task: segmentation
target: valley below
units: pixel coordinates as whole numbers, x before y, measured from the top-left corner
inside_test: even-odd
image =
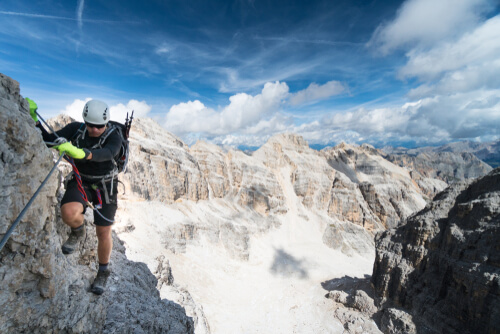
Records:
[[[0,253],[0,332],[59,333],[169,333],[173,334],[302,333],[496,333],[500,317],[500,169],[493,169],[470,152],[460,153],[447,149],[431,151],[386,153],[367,144],[358,146],[344,143],[317,152],[300,136],[290,133],[276,135],[252,154],[199,141],[190,147],[150,118],[138,118],[131,127],[129,168],[120,177],[118,210],[113,230],[112,271],[106,293],[98,297],[88,291],[96,270],[97,240],[90,210],[86,214],[87,237],[73,254],[63,255],[60,248],[70,231],[61,219],[59,205],[64,189],[64,177],[72,167],[63,161]],[[0,78],[0,138],[2,185],[0,231],[3,235],[53,166],[57,156],[44,144],[38,129],[32,124],[26,100],[20,95],[19,82],[1,74]],[[73,120],[62,114],[49,122],[56,130]],[[489,159],[496,156],[495,144],[487,149]]]

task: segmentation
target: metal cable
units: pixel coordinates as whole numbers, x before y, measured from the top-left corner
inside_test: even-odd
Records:
[[[38,188],[31,198],[28,203],[18,216],[14,222],[8,230],[2,239],[0,243],[0,251],[1,251],[6,243],[10,237],[10,236],[25,214],[30,206],[31,206],[33,202],[56,168],[63,156],[64,155],[61,155],[42,183]]]

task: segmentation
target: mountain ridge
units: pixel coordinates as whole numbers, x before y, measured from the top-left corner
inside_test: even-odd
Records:
[[[278,134],[250,155],[238,150],[226,149],[200,141],[190,147],[151,119],[135,119],[131,129],[129,169],[120,175],[119,208],[113,235],[116,247],[111,260],[117,267],[104,297],[94,298],[86,291],[95,270],[96,238],[88,225],[88,238],[77,253],[68,258],[61,254],[60,247],[68,232],[59,215],[57,202],[64,188],[59,174],[46,188],[46,195],[35,204],[0,254],[1,312],[2,331],[100,332],[168,330],[173,333],[216,333],[250,331],[266,331],[288,333],[293,331],[342,332],[346,329],[355,331],[353,319],[377,309],[361,291],[352,297],[329,290],[352,277],[389,272],[373,271],[376,233],[403,228],[417,213],[435,208],[432,199],[448,186],[446,182],[432,177],[411,166],[399,166],[386,159],[386,154],[366,144],[360,146],[345,144],[320,151],[312,149],[303,137],[293,134]],[[19,83],[2,75],[0,79],[1,131],[1,167],[5,173],[1,185],[6,189],[1,206],[6,213],[0,221],[0,231],[5,231],[53,162],[52,152],[43,145],[40,134],[30,119],[27,104],[20,94]],[[61,115],[48,121],[56,129],[72,120]],[[333,302],[343,302],[356,308],[353,314],[339,307],[332,315]],[[384,319],[394,321],[398,313],[391,307]],[[71,167],[62,163],[59,170],[65,175]],[[464,178],[469,173],[456,174],[456,178]],[[482,165],[472,158],[472,166]],[[325,290],[329,291],[329,298],[324,298]],[[367,325],[374,333],[379,329]]]
[[[386,146],[380,149],[388,154],[397,155],[403,155],[416,156],[423,153],[442,153],[446,152],[459,153],[472,153],[479,159],[490,165],[493,169],[500,166],[500,140],[493,141],[481,143],[469,141],[461,141],[447,144],[435,147],[433,146],[427,146],[416,148],[410,148]]]

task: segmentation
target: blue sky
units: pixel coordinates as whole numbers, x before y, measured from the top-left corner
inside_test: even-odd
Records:
[[[340,142],[421,146],[461,140],[489,141],[500,139],[500,3],[492,0],[322,1],[270,1],[248,0],[226,1],[101,1],[3,0],[0,4],[0,71],[20,82],[22,95],[37,100],[41,114],[48,118],[65,112],[79,119],[84,102],[91,98],[103,100],[111,106],[112,117],[122,121],[127,110],[134,109],[137,116],[151,117],[189,144],[201,139],[218,144],[236,146],[260,146],[273,134],[288,132],[300,134],[311,144],[332,145]]]

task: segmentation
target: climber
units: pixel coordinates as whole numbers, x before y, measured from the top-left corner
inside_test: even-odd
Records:
[[[95,205],[100,204],[102,208],[94,211],[94,223],[96,228],[99,269],[96,277],[91,287],[91,291],[98,295],[103,293],[109,276],[111,272],[109,264],[113,244],[112,241],[111,228],[117,208],[117,173],[112,172],[117,168],[114,159],[120,152],[122,140],[118,132],[107,133],[110,112],[106,103],[96,100],[91,100],[86,103],[83,110],[84,123],[72,122],[54,133],[48,133],[40,123],[37,116],[37,105],[33,100],[26,98],[29,104],[30,114],[37,126],[41,130],[44,141],[55,143],[52,147],[74,159],[74,164],[82,181],[79,185],[76,175],[73,174],[66,187],[66,191],[61,201],[61,215],[64,223],[71,227],[71,234],[67,240],[62,246],[62,252],[67,255],[74,252],[80,242],[84,240],[86,233],[84,222],[84,214],[89,203],[85,201],[84,196]],[[101,191],[105,196],[105,201],[101,200]],[[100,141],[103,137],[107,137],[101,145]]]

